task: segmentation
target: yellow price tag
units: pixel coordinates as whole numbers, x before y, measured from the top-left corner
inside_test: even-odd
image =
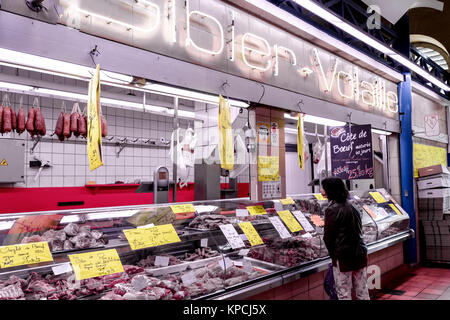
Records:
[[[327,199],[320,193],[316,194],[313,195],[315,196],[317,200],[322,201],[326,201]]]
[[[241,228],[247,237],[249,241],[252,246],[263,244],[263,242],[256,230],[250,222],[241,222],[243,223],[239,223],[240,228]]]
[[[123,231],[129,243],[132,250],[136,250],[145,248],[158,246],[177,242],[181,241],[178,236],[176,231],[172,224],[166,224],[148,228],[141,228],[125,230]]]
[[[125,272],[119,256],[115,248],[108,250],[104,250],[84,253],[78,254],[69,255],[70,260],[77,280],[81,280],[96,277],[117,273]]]
[[[191,204],[184,204],[180,205],[170,205],[171,210],[172,208],[173,213],[177,214],[182,213],[188,213],[195,212],[195,209],[193,205]]]
[[[266,212],[263,206],[249,206],[245,208],[249,211],[250,215],[259,215],[266,214]]]
[[[389,205],[397,214],[397,215],[401,216],[402,214],[394,204],[389,204]]]
[[[291,232],[295,232],[303,230],[303,229],[301,226],[291,213],[290,211],[286,210],[284,211],[279,211],[277,212],[278,214],[289,229]]]
[[[378,203],[384,203],[388,201],[378,192],[369,192],[373,199]]]
[[[45,262],[49,262],[54,260],[52,256],[47,242],[43,242],[38,242],[25,244],[21,244],[5,246],[0,247],[0,267],[5,268],[24,265]]]
[[[285,199],[281,199],[280,202],[284,205],[286,205],[295,204],[294,200],[290,197],[289,197]]]

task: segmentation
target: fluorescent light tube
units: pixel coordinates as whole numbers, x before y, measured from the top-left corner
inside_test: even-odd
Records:
[[[4,82],[0,82],[0,89],[6,90],[23,91],[32,91],[34,88],[30,86],[17,84],[10,83]]]
[[[393,134],[391,132],[375,129],[370,130],[372,131],[372,133],[380,134],[381,135],[389,135]]]
[[[332,127],[340,126],[344,126],[347,124],[344,122],[338,121],[320,117],[314,116],[307,114],[306,114],[303,119],[304,122],[312,123],[317,124],[324,125]],[[297,121],[299,119],[297,118],[285,113],[285,118],[292,119]]]

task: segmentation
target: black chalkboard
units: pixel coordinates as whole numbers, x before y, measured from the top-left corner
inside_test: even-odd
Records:
[[[330,127],[330,134],[331,158],[331,165],[332,175],[346,180],[363,179],[372,179],[374,176],[372,142],[371,125],[355,125],[340,127]]]

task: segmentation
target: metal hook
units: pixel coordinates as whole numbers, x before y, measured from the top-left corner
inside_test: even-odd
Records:
[[[300,106],[304,106],[303,99],[301,99],[297,102],[297,106],[298,108],[300,113],[304,113],[302,111],[302,107]]]
[[[224,93],[226,97],[228,101],[229,99],[229,97],[225,88],[226,85],[231,86],[228,82],[228,80],[225,80],[224,84],[223,82],[221,86],[221,87],[224,92]]]
[[[260,103],[263,98],[265,94],[265,86],[264,85],[260,83],[260,85],[263,89],[263,92],[258,102],[258,105]]]

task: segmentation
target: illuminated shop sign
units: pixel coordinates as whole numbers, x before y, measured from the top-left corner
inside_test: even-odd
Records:
[[[353,108],[380,114],[394,119],[398,113],[397,85],[332,54],[317,48],[313,45],[272,25],[218,0],[201,1],[197,0],[74,0],[60,0],[65,12],[60,22],[90,34],[114,40],[182,60],[202,65],[210,68],[340,104]]]

